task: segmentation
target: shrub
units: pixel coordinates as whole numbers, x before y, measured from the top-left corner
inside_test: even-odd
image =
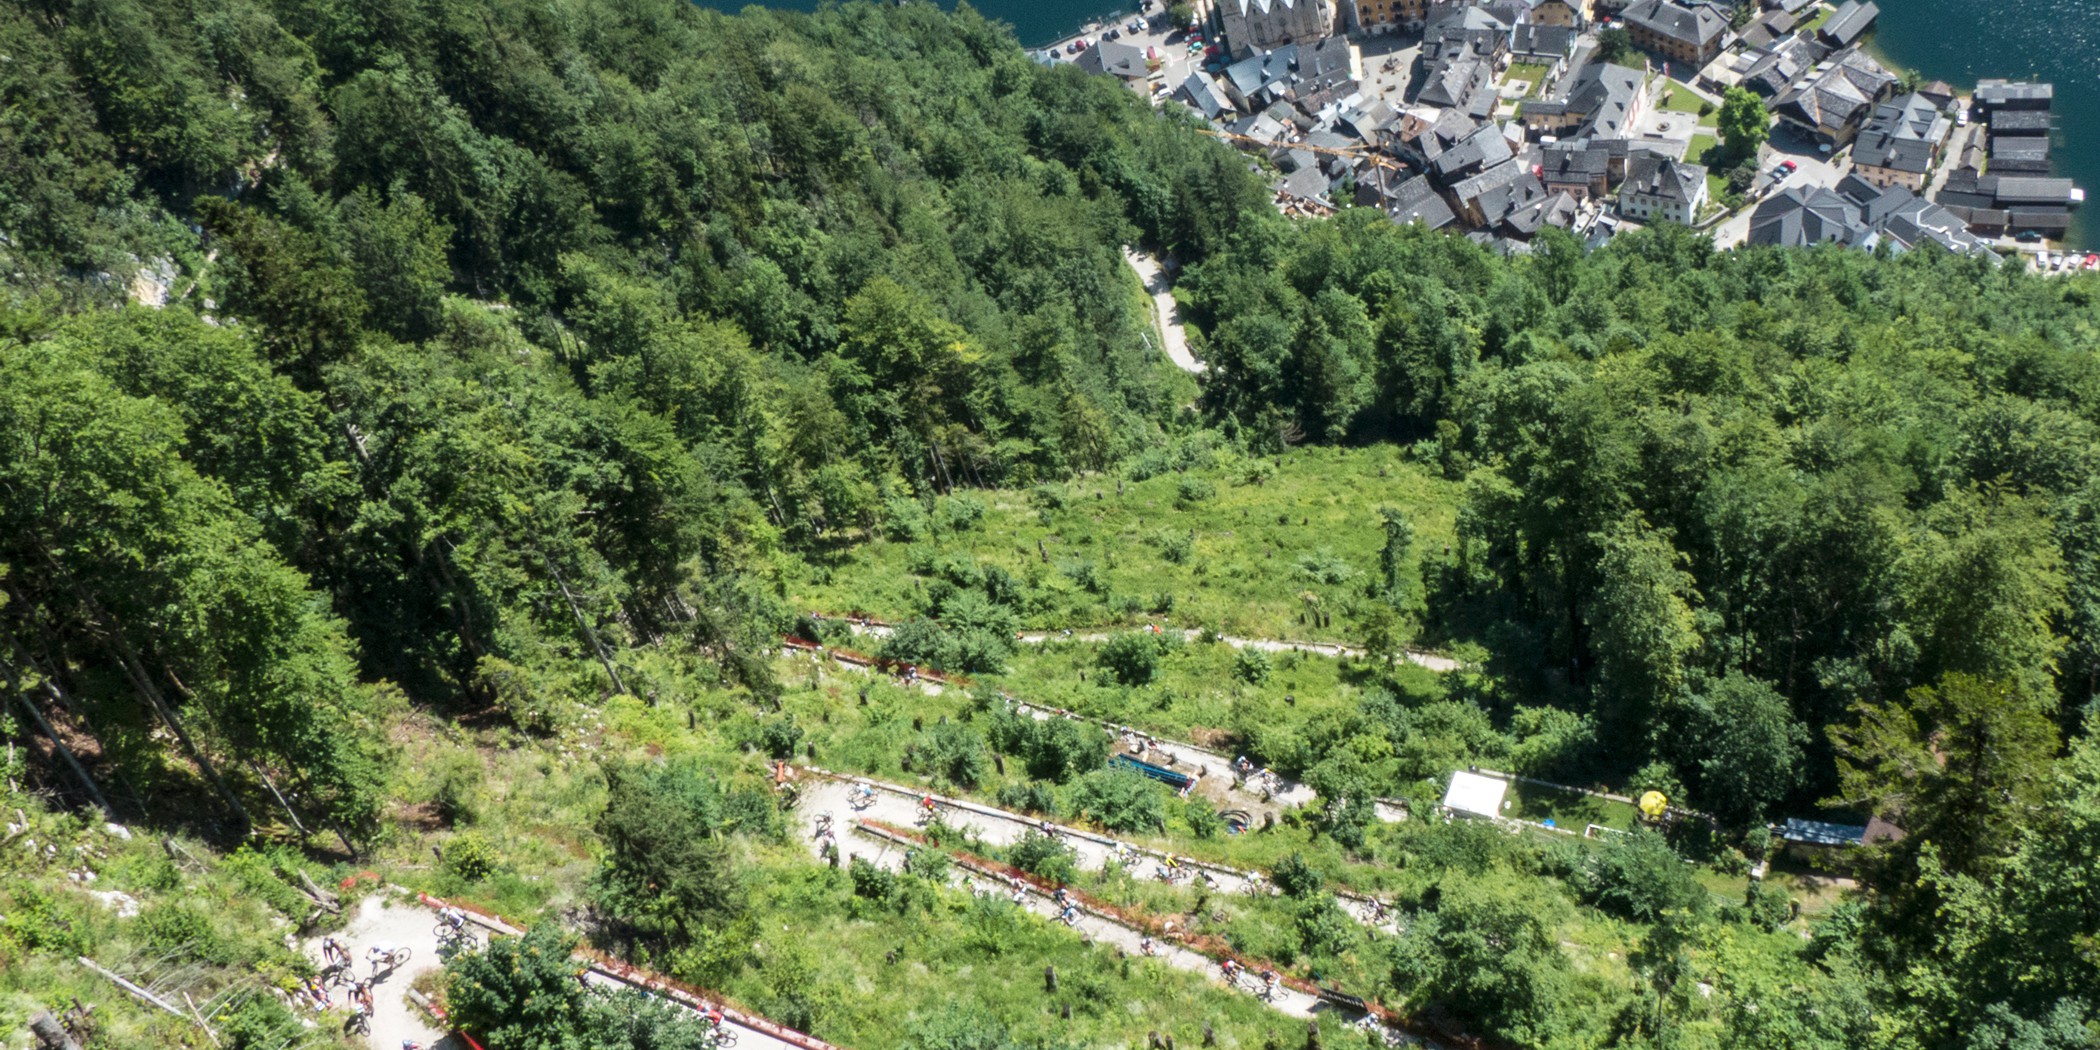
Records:
[[[522,938],[494,938],[485,949],[460,953],[446,963],[448,1003],[454,1022],[479,1034],[490,1045],[521,1050],[558,1050],[569,1045],[581,1018],[587,994],[573,977],[574,965],[569,958],[576,941],[555,922],[536,923]]]
[[[985,741],[979,733],[959,724],[945,723],[932,727],[907,749],[904,758],[905,768],[931,776],[965,788],[974,788],[981,782],[986,772]]]
[[[1102,760],[1106,746],[1106,734],[1097,728],[1074,720],[1061,718],[1037,719],[1026,715],[1008,714],[994,722],[993,743],[1001,752],[1021,758],[1030,777],[1063,784],[1076,772],[1093,767]]]
[[[1047,784],[1033,782],[1025,785],[1016,784],[1004,786],[995,794],[995,803],[1003,809],[1055,817],[1060,811],[1055,794]]]
[[[1193,536],[1188,532],[1176,530],[1164,530],[1155,537],[1155,545],[1160,549],[1162,557],[1169,563],[1178,565],[1185,564],[1193,553]]]
[[[1311,864],[1301,853],[1294,852],[1277,863],[1272,870],[1272,880],[1281,892],[1289,896],[1302,899],[1307,898],[1322,890],[1325,884],[1325,875]]]
[[[1198,839],[1211,839],[1225,829],[1224,821],[1214,806],[1207,801],[1199,798],[1189,798],[1184,807],[1184,820],[1189,827],[1191,834]]]
[[[1267,681],[1271,675],[1272,663],[1267,653],[1259,648],[1241,648],[1235,656],[1233,674],[1236,679],[1249,684],[1258,685]]]
[[[931,532],[931,520],[925,510],[917,501],[901,496],[884,500],[882,512],[882,523],[885,534],[892,541],[914,543],[924,541]]]
[[[987,509],[982,501],[972,496],[957,493],[944,498],[939,502],[936,513],[939,525],[944,531],[953,532],[966,531],[979,525],[985,517]]]
[[[1162,790],[1135,772],[1121,768],[1097,770],[1081,778],[1072,793],[1072,808],[1081,818],[1091,820],[1108,830],[1126,833],[1157,830],[1165,824],[1165,809]]]
[[[187,906],[169,902],[148,909],[139,916],[139,927],[149,945],[164,952],[184,951],[204,962],[223,966],[235,963],[237,953],[204,916]]]
[[[443,845],[441,852],[441,863],[444,870],[456,878],[468,882],[480,881],[496,871],[500,865],[500,859],[493,845],[478,832],[469,831],[455,835]]]
[[[1580,898],[1603,911],[1634,921],[1651,922],[1669,910],[1695,910],[1704,906],[1707,896],[1686,864],[1659,834],[1639,829],[1628,836],[1616,837],[1588,852],[1587,861],[1571,878]]]
[[[1293,925],[1298,935],[1301,949],[1308,955],[1336,956],[1347,949],[1353,939],[1357,926],[1340,908],[1333,894],[1323,892],[1304,900],[1293,917]]]
[[[1031,506],[1045,512],[1061,510],[1066,507],[1067,501],[1063,491],[1057,485],[1043,484],[1031,490],[1029,498]]]
[[[1076,858],[1072,849],[1055,837],[1029,830],[1009,853],[1009,862],[1015,867],[1052,881],[1061,883],[1070,881],[1075,871]]]
[[[1185,475],[1176,480],[1175,502],[1178,507],[1186,508],[1211,499],[1215,496],[1215,489],[1208,480],[1195,476]]]
[[[760,725],[757,735],[758,748],[775,760],[785,760],[793,757],[803,737],[804,733],[791,714],[783,714],[767,720]]]
[[[1107,677],[1119,684],[1132,686],[1150,683],[1157,673],[1161,649],[1156,636],[1142,632],[1124,632],[1111,637],[1102,647],[1097,655],[1097,664]]]

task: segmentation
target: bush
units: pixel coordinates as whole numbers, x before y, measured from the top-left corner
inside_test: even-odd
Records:
[[[994,724],[993,743],[1001,752],[1021,758],[1029,777],[1063,784],[1078,772],[1095,767],[1103,760],[1107,744],[1105,732],[1088,724],[1065,718],[1037,719],[1021,713],[1001,716]]]
[[[212,925],[208,918],[185,905],[169,902],[147,909],[139,916],[138,925],[148,945],[165,953],[184,952],[203,962],[223,966],[231,965],[236,962],[237,952]]]
[[[1073,850],[1057,838],[1029,830],[1010,851],[1009,862],[1014,867],[1058,883],[1070,882],[1075,871],[1076,859]]]
[[[1059,810],[1054,793],[1048,785],[1038,782],[1023,785],[1011,784],[1000,788],[994,797],[998,807],[1012,811],[1051,816],[1056,816]]]
[[[982,780],[986,771],[985,740],[979,733],[959,724],[946,723],[933,726],[905,751],[904,768],[966,788],[975,788]]]
[[[1097,655],[1097,665],[1111,681],[1127,686],[1142,685],[1151,682],[1157,673],[1161,649],[1157,636],[1143,632],[1124,632],[1111,637],[1102,647]]]
[[[775,760],[786,760],[793,757],[805,733],[791,714],[782,714],[762,723],[758,730],[756,741],[759,749]]]
[[[1234,659],[1233,676],[1240,681],[1254,685],[1260,685],[1268,680],[1272,671],[1272,663],[1267,653],[1261,649],[1249,647],[1240,649]]]
[[[494,938],[485,949],[460,953],[446,963],[448,1003],[455,1024],[479,1034],[487,1044],[511,1050],[562,1050],[570,1045],[583,1016],[587,994],[574,978],[575,965],[569,959],[576,942],[554,922],[537,923],[520,938]]]
[[[494,873],[500,867],[500,860],[492,844],[478,832],[469,831],[455,835],[441,848],[441,865],[447,873],[465,882],[477,882]]]
[[[1111,831],[1129,833],[1159,830],[1165,824],[1164,790],[1133,771],[1118,768],[1094,771],[1081,778],[1072,794],[1072,808],[1080,818],[1090,820]]]
[[[942,530],[949,532],[966,531],[979,525],[985,517],[987,509],[982,501],[972,496],[958,494],[946,497],[939,501],[936,517]]]
[[[1176,480],[1175,505],[1185,509],[1196,504],[1210,500],[1215,496],[1215,488],[1211,483],[1201,477],[1185,475]]]
[[[1162,557],[1169,563],[1178,565],[1186,563],[1193,553],[1193,536],[1188,532],[1176,530],[1162,530],[1155,539],[1155,545],[1160,549]]]
[[[1696,881],[1691,870],[1660,835],[1644,829],[1622,837],[1617,836],[1587,852],[1586,861],[1570,879],[1582,900],[1602,910],[1632,921],[1652,922],[1669,910],[1697,910],[1707,902],[1706,892]]]
[[[913,543],[924,541],[931,533],[932,522],[925,510],[917,501],[904,497],[892,497],[884,502],[882,512],[882,523],[885,534],[891,541]]]
[[[1062,489],[1056,485],[1042,484],[1031,490],[1029,498],[1031,506],[1040,511],[1048,512],[1061,510],[1066,507],[1067,501]]]
[[[1199,839],[1211,839],[1224,830],[1225,824],[1223,819],[1215,808],[1208,801],[1198,798],[1191,798],[1186,801],[1184,808],[1184,820],[1193,836]]]
[[[1301,853],[1294,852],[1277,863],[1272,870],[1272,880],[1279,890],[1288,896],[1301,899],[1307,898],[1323,890],[1326,880],[1325,875],[1309,863]]]

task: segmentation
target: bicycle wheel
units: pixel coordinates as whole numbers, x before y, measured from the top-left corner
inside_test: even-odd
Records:
[[[433,927],[433,935],[437,943],[441,946],[457,935],[459,931],[455,930],[449,923],[441,921]]]
[[[390,968],[398,968],[405,965],[412,956],[412,951],[408,946],[395,949],[390,958]]]
[[[715,1045],[719,1048],[726,1048],[735,1046],[737,1039],[735,1030],[725,1025],[717,1030],[715,1037]]]

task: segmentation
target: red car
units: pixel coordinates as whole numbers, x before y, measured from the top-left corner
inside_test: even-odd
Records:
[[[1791,174],[1798,169],[1798,164],[1790,160],[1786,160],[1781,163],[1781,167],[1787,172]]]

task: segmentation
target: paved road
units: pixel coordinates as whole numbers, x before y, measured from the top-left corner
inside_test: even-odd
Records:
[[[1127,247],[1123,250],[1126,261],[1139,275],[1153,303],[1155,327],[1165,352],[1175,365],[1187,373],[1196,374],[1203,372],[1206,366],[1194,358],[1187,345],[1185,329],[1180,317],[1179,308],[1171,293],[1171,286],[1157,260],[1150,255]]]
[[[405,993],[416,976],[439,968],[434,913],[419,906],[392,903],[379,893],[364,897],[349,925],[334,937],[348,948],[356,973],[362,978],[374,974],[366,953],[376,945],[392,949],[407,947],[412,953],[407,963],[396,970],[379,972],[373,990],[374,1011],[367,1042],[377,1050],[400,1050],[406,1040],[417,1041],[434,1050],[467,1050],[464,1043],[433,1027],[419,1010],[407,1001]],[[314,938],[303,944],[304,952],[318,964],[322,960],[321,938]],[[334,991],[334,1004],[343,1006],[343,992]]]

